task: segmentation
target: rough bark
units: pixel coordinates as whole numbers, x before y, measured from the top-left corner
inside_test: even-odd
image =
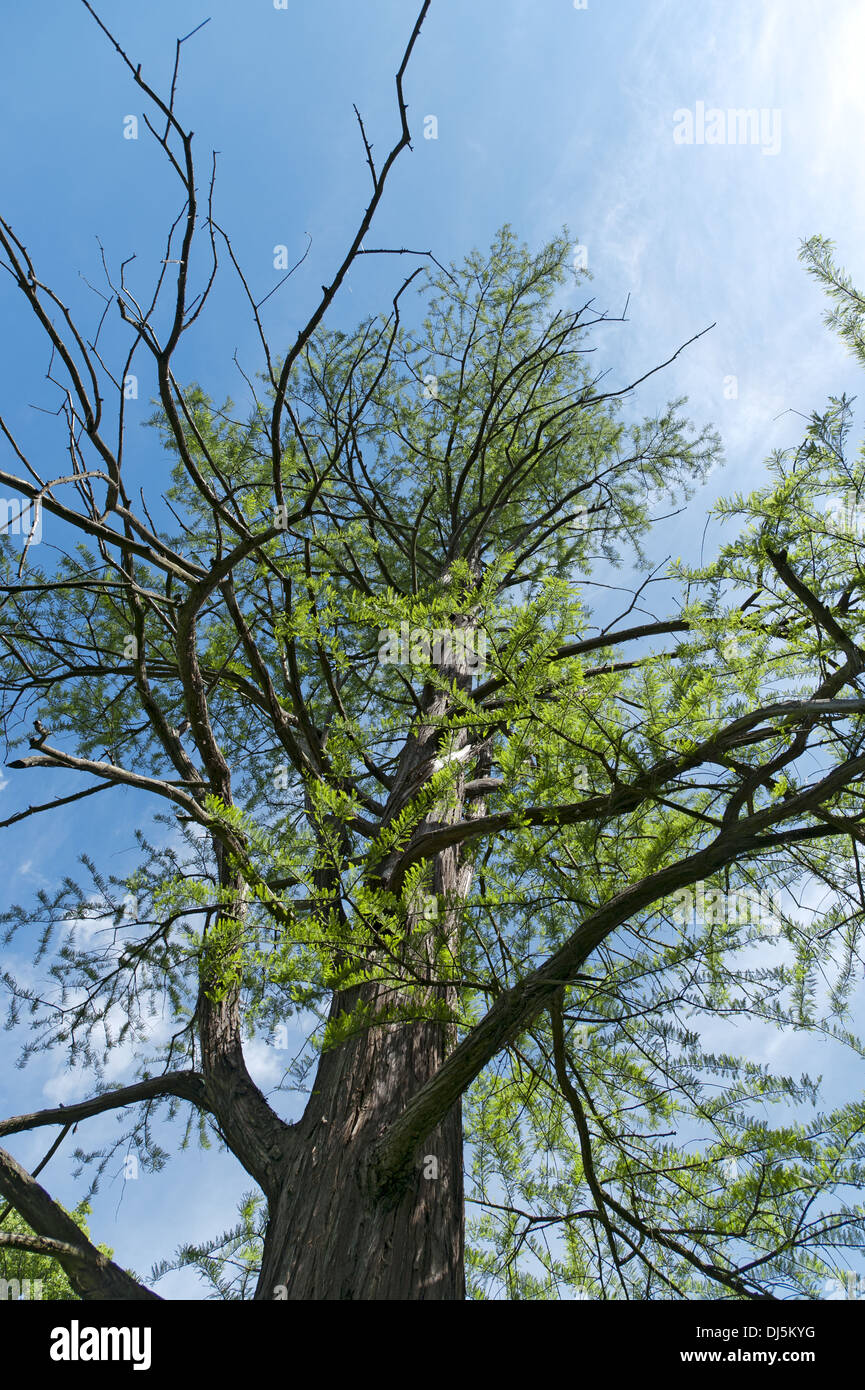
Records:
[[[363,1006],[374,1016],[404,1004],[417,1011],[420,1003],[428,1005],[429,1018],[374,1024],[320,1057],[312,1094],[301,1122],[292,1130],[292,1158],[278,1199],[272,1202],[257,1298],[395,1300],[461,1300],[465,1297],[462,1113],[460,1097],[420,1147],[413,1160],[384,1192],[375,1189],[373,1159],[379,1142],[410,1100],[435,1074],[456,1045],[456,1026],[440,1018],[441,1007],[456,1008],[455,988],[441,983],[411,991],[381,980],[336,993],[331,1004],[332,1019]],[[435,863],[435,901],[449,904],[433,923],[414,913],[401,953],[405,966],[432,973],[436,944],[458,948],[461,903],[469,886],[470,871],[450,849]]]
[[[463,1166],[461,1104],[457,1103],[423,1146],[424,1153],[399,1189],[376,1199],[369,1181],[369,1161],[374,1144],[408,1100],[437,1070],[449,1050],[448,1024],[416,1023],[375,1026],[321,1057],[310,1103],[294,1135],[295,1156],[278,1201],[272,1203],[257,1299],[455,1300],[464,1298]],[[335,997],[333,1013],[355,1005],[360,989]],[[374,1005],[377,989],[364,991]]]
[[[354,987],[333,996],[332,1018],[364,1004],[374,1015],[404,1003],[417,1012],[419,1003],[428,1004],[430,1017],[373,1025],[321,1057],[309,1105],[292,1134],[293,1157],[280,1196],[271,1206],[261,1275],[256,1295],[259,1299],[461,1300],[465,1298],[462,1104],[459,1096],[413,1156],[384,1190],[376,1180],[375,1156],[382,1138],[415,1094],[434,1077],[457,1043],[456,1025],[441,1018],[442,1005],[452,1015],[458,1002],[455,987],[436,976],[436,949],[444,945],[458,957],[464,903],[473,873],[458,847],[449,847],[434,859],[432,890],[437,912],[430,921],[415,907],[408,914],[409,930],[399,950],[407,981],[413,970],[434,982],[421,988],[381,981]],[[406,742],[386,809],[385,823],[394,818],[436,771],[452,761],[454,782],[416,829],[416,836],[464,815],[465,765],[472,762],[486,772],[483,749],[469,747],[464,730],[447,731],[444,756],[441,737],[450,699],[443,690],[426,687],[423,718]],[[466,688],[472,683],[462,656],[447,652],[440,667],[443,675]],[[396,855],[381,868],[384,887]],[[483,802],[478,798],[472,813],[483,814]]]

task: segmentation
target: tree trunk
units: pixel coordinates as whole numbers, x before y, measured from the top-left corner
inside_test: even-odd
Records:
[[[397,1191],[377,1200],[369,1185],[369,1151],[412,1094],[434,1074],[453,1045],[452,1026],[436,1022],[411,1022],[372,1027],[321,1057],[311,1098],[296,1132],[296,1155],[281,1193],[271,1208],[257,1299],[461,1300],[465,1297],[462,1117],[459,1103],[426,1142],[414,1168]],[[334,998],[333,1015],[357,1004],[361,991],[358,987]],[[383,998],[383,986],[363,987],[366,1003]]]
[[[457,1041],[455,1024],[442,1020],[442,1005],[452,1019],[459,1000],[453,985],[437,976],[437,947],[446,946],[453,959],[459,958],[463,908],[472,880],[472,867],[454,846],[434,857],[432,882],[434,909],[431,920],[416,902],[409,912],[408,930],[401,951],[406,987],[380,980],[335,994],[330,1013],[333,1019],[362,1003],[374,1015],[404,1003],[416,1011],[414,1020],[375,1024],[321,1056],[310,1101],[292,1137],[293,1155],[283,1188],[271,1204],[257,1299],[461,1300],[465,1299],[462,1110],[460,1101],[424,1142],[411,1170],[392,1184],[385,1197],[373,1191],[373,1149],[414,1094],[435,1075]],[[437,768],[454,759],[455,783],[418,826],[416,835],[464,815],[465,754],[471,752],[465,728],[445,729],[450,697],[446,690],[426,686],[423,695],[424,716],[406,741],[382,821],[386,825],[419,793]],[[456,643],[447,647],[439,663],[443,677],[467,691],[473,682],[465,651]],[[381,886],[388,887],[397,852],[382,864]],[[428,1020],[416,1016],[421,1001],[428,1003]],[[414,973],[433,984],[410,986]],[[476,801],[473,814],[483,814],[484,802]],[[447,744],[445,760],[440,758],[443,733]],[[470,619],[457,617],[457,627],[466,627]],[[487,770],[487,750],[480,763]]]

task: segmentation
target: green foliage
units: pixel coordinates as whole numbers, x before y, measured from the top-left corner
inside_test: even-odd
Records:
[[[154,1265],[150,1277],[155,1284],[167,1273],[186,1268],[196,1269],[208,1290],[207,1299],[222,1301],[241,1301],[252,1297],[260,1267],[266,1217],[261,1194],[252,1191],[243,1195],[238,1210],[238,1221],[234,1227],[206,1243],[183,1245],[174,1258]]]

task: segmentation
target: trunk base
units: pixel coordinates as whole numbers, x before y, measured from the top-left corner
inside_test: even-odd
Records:
[[[446,1029],[439,1022],[376,1027],[321,1057],[315,1086],[305,1113],[294,1134],[296,1156],[281,1193],[271,1206],[257,1299],[326,1300],[464,1300],[464,1204],[461,1106],[456,1106],[427,1140],[403,1186],[387,1202],[371,1197],[367,1177],[372,1146],[411,1096],[436,1070],[444,1056]]]

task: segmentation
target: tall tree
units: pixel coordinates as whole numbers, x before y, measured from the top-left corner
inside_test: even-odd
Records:
[[[481,1207],[467,1276],[470,1295],[760,1298],[816,1292],[841,1248],[861,1244],[862,1102],[807,1116],[818,1086],[711,1048],[706,1032],[735,1018],[830,1034],[861,1054],[844,1015],[859,955],[863,769],[860,535],[826,497],[860,497],[864,461],[850,457],[848,401],[811,418],[801,449],[774,459],[764,487],[721,508],[741,529],[708,567],[646,573],[620,612],[602,599],[611,566],[633,559],[662,508],[677,509],[720,452],[714,433],[689,427],[680,402],[628,421],[622,405],[648,375],[616,388],[593,366],[594,329],[609,317],[574,301],[566,236],[531,254],[506,227],[489,250],[448,268],[417,252],[387,311],[347,334],[324,320],[368,234],[394,162],[411,143],[403,81],[429,2],[423,3],[396,77],[398,137],[381,164],[360,121],[373,192],[344,258],[288,351],[270,345],[255,293],[195,176],[192,137],[165,98],[112,39],[155,115],[149,123],[182,187],[183,207],[151,295],[105,269],[129,350],[114,369],[34,265],[19,235],[0,220],[3,261],[49,342],[66,462],[51,474],[0,419],[12,467],[0,471],[34,524],[32,542],[2,554],[3,716],[14,770],[64,769],[87,780],[6,820],[6,825],[125,786],[162,805],[160,836],[139,835],[140,865],[121,881],[84,854],[90,875],[7,913],[8,928],[55,952],[53,993],[4,976],[13,1022],[29,1013],[36,1046],[98,1064],[100,1042],[138,1038],[140,1078],[73,1104],[0,1122],[0,1136],[128,1109],[141,1162],[160,1162],[151,1115],[163,1101],[215,1132],[256,1182],[265,1222],[251,1193],[236,1232],[186,1256],[232,1296],[218,1261],[241,1250],[245,1293],[253,1246],[257,1299],[463,1299],[465,1199]],[[176,376],[177,345],[202,318],[221,257],[238,275],[261,339],[261,372],[241,412]],[[86,1299],[158,1296],[98,1251],[20,1163],[0,1149],[0,1190]],[[294,1022],[313,1033],[290,1078],[310,1094],[301,1119],[289,1124],[249,1075],[243,1043]],[[137,500],[125,467],[126,381],[138,358],[149,356],[159,395],[152,424],[162,452]],[[148,1039],[148,1017],[168,1006],[176,1026],[167,1045]],[[827,887],[830,902],[803,921],[795,897]],[[843,312],[862,322],[855,291],[836,276]],[[109,931],[55,934],[60,924],[109,920]],[[827,274],[832,248],[811,243],[814,268]],[[37,548],[35,522],[51,530],[53,559]]]

